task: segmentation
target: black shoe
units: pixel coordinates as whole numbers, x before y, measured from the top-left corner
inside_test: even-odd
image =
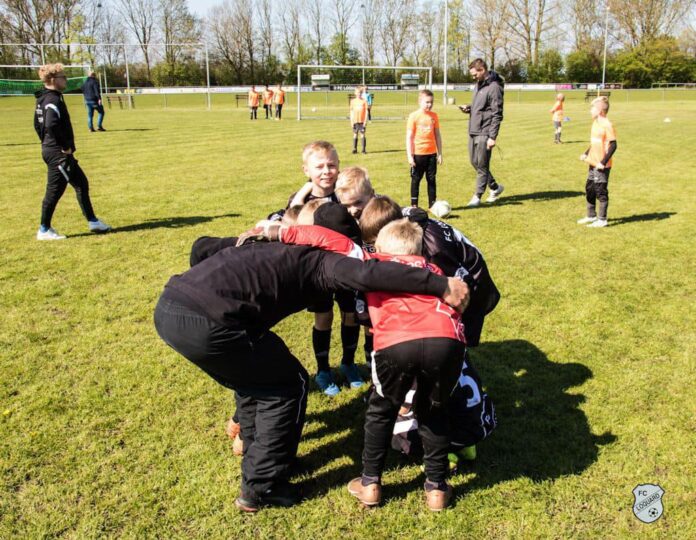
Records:
[[[93,128],[88,129],[91,131],[89,132],[95,132],[97,131]]]
[[[98,131],[102,132],[107,131],[102,127],[98,127]]]
[[[362,150],[362,154],[367,154],[366,150]]]
[[[261,508],[271,506],[290,507],[300,502],[301,499],[298,488],[294,485],[289,483],[282,483],[262,494],[251,493],[249,494],[241,493],[239,497],[235,500],[235,504],[241,511],[252,513],[258,512]]]
[[[358,153],[357,149],[353,149],[352,154],[356,154]]]

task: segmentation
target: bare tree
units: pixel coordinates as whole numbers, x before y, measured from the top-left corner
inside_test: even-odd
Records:
[[[696,4],[696,0],[609,0],[611,16],[617,25],[619,32],[619,38],[626,46],[635,46],[646,40],[653,39],[661,35],[673,33],[684,21],[687,15],[691,14]]]
[[[315,51],[315,60],[316,64],[322,64],[322,53],[323,33],[326,26],[324,23],[325,11],[325,0],[306,0],[306,6],[310,40]]]
[[[355,24],[355,19],[353,15],[356,3],[355,0],[331,0],[332,6],[332,22],[334,23],[335,33],[340,36],[339,47],[339,61],[342,65],[346,63],[347,54],[350,47],[348,39],[348,34],[350,30]]]
[[[289,0],[282,14],[281,25],[281,30],[283,49],[287,60],[290,65],[294,65],[298,63],[297,61],[302,44],[302,31],[300,13],[301,9],[300,0]]]
[[[408,0],[382,0],[380,7],[381,9],[380,26],[378,31],[386,59],[387,65],[397,65],[403,58],[406,52],[409,34],[412,30],[415,14],[414,3]]]
[[[123,21],[118,11],[108,4],[103,4],[98,13],[99,23],[96,28],[96,42],[114,44],[125,43],[126,38]],[[121,61],[123,52],[122,47],[118,46],[109,46],[100,48],[99,52],[102,56],[105,63],[111,67],[113,67]]]
[[[238,19],[239,8],[245,7],[241,0],[225,0],[222,5],[214,6],[209,13],[208,22],[215,52],[221,56],[233,71],[239,84],[244,81],[244,73],[249,61],[247,56],[246,45],[242,36],[241,25]]]
[[[127,27],[135,37],[143,54],[146,65],[148,80],[151,80],[151,59],[149,51],[149,46],[152,39],[155,27],[156,17],[156,0],[119,0],[122,15]]]
[[[507,19],[509,16],[509,0],[478,0],[473,6],[474,25],[478,38],[479,45],[491,68],[495,66],[496,55],[499,50],[505,47],[507,38],[506,34],[507,24]]]
[[[175,43],[189,43],[198,42],[200,38],[199,22],[189,10],[186,0],[159,0],[158,5],[160,12],[160,16],[159,20],[162,38],[165,49],[165,59],[168,64],[172,65],[177,64],[182,48]]]
[[[379,23],[380,12],[378,0],[363,0],[360,5],[361,15],[361,44],[360,49],[363,59],[363,63],[370,65],[375,65],[377,38],[377,30]]]
[[[270,0],[257,0],[257,6],[259,26],[259,34],[261,45],[261,56],[262,64],[266,65],[273,52],[275,34],[272,22],[272,5]]]
[[[541,45],[544,35],[553,23],[553,16],[556,10],[555,2],[547,0],[510,0],[508,3],[509,15],[506,19],[508,32],[512,38],[512,47],[517,49],[518,56],[522,56],[530,64],[538,64]]]
[[[595,49],[594,45],[601,36],[603,32],[603,20],[600,13],[598,3],[594,0],[575,0],[566,4],[567,19],[571,21],[574,45],[576,50],[582,50]]]

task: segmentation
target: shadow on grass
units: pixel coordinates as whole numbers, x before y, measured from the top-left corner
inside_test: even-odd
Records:
[[[503,195],[495,204],[486,204],[484,203],[477,207],[458,206],[452,208],[452,211],[461,210],[471,210],[491,208],[499,206],[510,205],[519,205],[526,201],[537,201],[541,202],[559,199],[583,196],[585,192],[575,191],[544,191],[508,196]]]
[[[36,141],[38,142],[17,143],[9,143],[1,144],[0,146],[7,147],[26,146],[30,146],[41,145],[41,141]]]
[[[472,359],[496,407],[499,424],[492,436],[478,445],[478,458],[463,472],[476,473],[456,495],[479,489],[485,489],[500,483],[519,478],[528,478],[536,482],[580,474],[597,461],[600,448],[617,440],[616,436],[608,432],[598,435],[593,434],[586,416],[580,407],[585,397],[571,390],[592,378],[592,372],[584,365],[577,363],[554,363],[533,344],[523,340],[511,340],[494,343],[485,343],[472,350]],[[422,489],[423,476],[410,482],[385,487],[385,498],[403,498],[411,491]]]
[[[621,225],[631,223],[647,221],[656,221],[668,219],[677,212],[655,212],[657,213],[640,214],[613,219],[608,220],[611,226]]]
[[[152,131],[156,129],[154,128],[134,128],[112,129],[110,128],[105,130],[106,133],[111,132],[137,132]]]
[[[147,220],[145,222],[128,225],[120,227],[114,227],[107,233],[103,233],[110,235],[118,233],[131,232],[142,230],[147,230],[159,228],[179,228],[196,225],[209,222],[218,219],[232,217],[237,217],[241,214],[232,213],[214,216],[183,216],[159,219]],[[87,232],[69,236],[72,238],[84,236],[95,236],[94,233]]]

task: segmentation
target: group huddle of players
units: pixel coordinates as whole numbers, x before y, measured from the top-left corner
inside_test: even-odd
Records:
[[[239,237],[220,238],[202,237],[193,244],[190,271],[170,279],[155,314],[157,330],[167,343],[222,384],[235,390],[237,410],[227,429],[242,457],[242,489],[236,503],[241,510],[253,512],[266,505],[292,505],[300,499],[296,486],[288,482],[302,429],[306,402],[306,372],[270,328],[285,315],[306,308],[315,313],[312,341],[317,364],[316,383],[321,392],[332,397],[341,391],[328,365],[334,300],[340,305],[342,349],[341,372],[348,388],[360,388],[365,382],[354,361],[361,325],[365,326],[365,353],[372,384],[368,392],[362,474],[349,483],[348,491],[367,507],[381,503],[381,477],[389,447],[424,461],[426,507],[436,511],[448,506],[453,492],[446,480],[458,461],[476,457],[476,444],[496,427],[495,411],[466,352],[478,344],[486,315],[495,308],[500,296],[480,251],[458,230],[415,207],[402,208],[389,197],[376,195],[364,167],[348,167],[339,172],[339,157],[332,143],[316,140],[303,149],[303,169],[309,181],[279,210]],[[205,335],[205,347],[192,346],[190,318],[200,316],[225,327],[233,344],[212,356],[209,351],[221,342],[219,329]],[[359,264],[349,271],[316,269],[305,254],[300,245],[316,258],[316,248]],[[466,300],[451,308],[444,292],[433,285],[439,276],[448,276],[448,288],[466,283]],[[261,370],[260,365],[270,362],[256,378],[232,365],[250,358],[248,370]],[[278,372],[287,371],[287,384],[279,382]],[[289,408],[288,414],[278,413],[278,401]],[[211,305],[220,302],[222,307],[216,313]]]

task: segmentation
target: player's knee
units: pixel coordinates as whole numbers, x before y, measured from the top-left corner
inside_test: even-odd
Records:
[[[332,324],[333,320],[333,311],[326,311],[328,312],[315,313],[315,328],[318,330],[327,330],[331,329]]]

